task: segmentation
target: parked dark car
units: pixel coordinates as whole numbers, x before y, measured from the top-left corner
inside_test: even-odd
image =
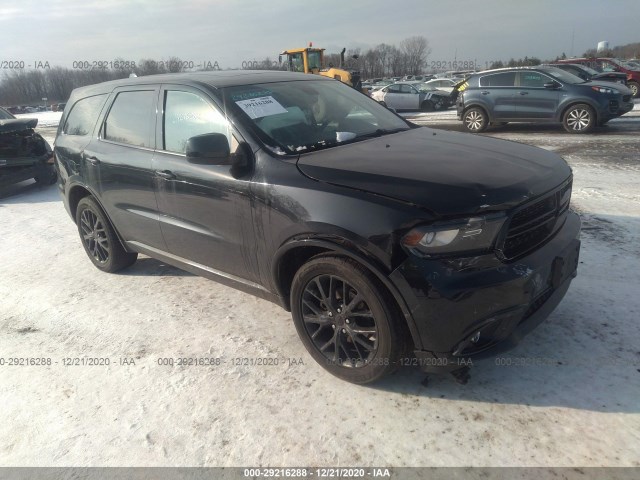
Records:
[[[627,75],[621,72],[614,72],[610,71],[606,72],[599,72],[585,65],[565,63],[553,63],[548,65],[552,67],[559,68],[580,78],[585,81],[605,81],[627,85]]]
[[[472,76],[463,84],[457,88],[459,92],[456,102],[458,118],[463,121],[465,128],[471,132],[482,132],[491,124],[503,125],[509,122],[562,123],[566,131],[573,133],[586,133],[592,130],[596,125],[601,126],[610,120],[631,111],[634,105],[631,91],[623,85],[614,85],[609,82],[587,82],[558,68],[541,66],[488,70]]]
[[[621,61],[613,58],[600,58],[575,58],[563,60],[558,60],[557,63],[568,63],[585,65],[599,72],[620,72],[625,74],[627,78],[627,84],[631,90],[634,97],[638,97],[640,94],[640,70],[635,69]]]
[[[318,76],[281,72],[230,71],[174,74],[131,78],[75,89],[62,116],[55,145],[56,164],[60,172],[59,188],[66,208],[76,223],[83,247],[97,269],[113,273],[134,263],[139,252],[269,300],[291,311],[299,336],[312,357],[335,376],[357,383],[373,382],[401,365],[419,365],[426,371],[450,371],[464,383],[468,360],[510,347],[549,315],[566,293],[578,264],[580,219],[569,207],[573,174],[566,162],[555,153],[516,143],[413,125],[359,92],[339,82]]]
[[[38,183],[45,185],[53,185],[56,180],[56,174],[53,163],[53,157],[51,148],[44,138],[34,130],[39,120],[32,118],[17,118],[6,110],[0,107],[0,188],[33,178]]]

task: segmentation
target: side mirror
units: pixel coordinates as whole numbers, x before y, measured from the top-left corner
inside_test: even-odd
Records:
[[[238,146],[234,154],[232,154],[231,168],[230,172],[234,178],[239,178],[245,176],[253,170],[254,164],[254,154],[249,144],[245,142],[241,142]]]
[[[215,133],[209,133],[192,137],[187,140],[186,151],[187,160],[191,163],[199,164],[222,165],[226,165],[231,163],[231,159],[229,143],[226,135]]]
[[[561,86],[558,82],[552,81],[544,84],[544,88],[549,89],[556,89],[560,87]]]

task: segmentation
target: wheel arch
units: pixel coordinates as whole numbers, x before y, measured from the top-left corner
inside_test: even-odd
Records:
[[[564,121],[564,117],[568,109],[574,106],[581,104],[585,104],[589,106],[593,110],[595,117],[596,126],[599,120],[599,116],[598,106],[588,99],[573,99],[565,105],[560,109],[560,113],[557,119],[558,121],[562,122]]]
[[[487,116],[488,122],[492,122],[493,121],[493,117],[491,113],[490,114],[490,110],[485,104],[478,102],[474,102],[468,105],[465,101],[464,109],[463,109],[461,118],[462,118],[464,122],[464,117],[469,110],[473,108],[480,108],[485,114]]]
[[[117,237],[123,249],[127,252],[131,252],[131,250],[124,241],[118,230],[113,223],[106,210],[102,204],[98,196],[91,189],[84,185],[80,184],[74,184],[69,189],[68,196],[67,194],[68,202],[69,212],[75,224],[76,222],[76,215],[79,202],[84,198],[91,196],[101,209],[110,225]]]
[[[410,333],[412,341],[416,349],[421,349],[422,345],[415,321],[403,297],[384,271],[375,261],[359,250],[357,246],[348,241],[342,241],[338,244],[334,239],[318,238],[303,238],[292,240],[286,243],[276,252],[272,266],[272,274],[273,284],[278,295],[282,300],[282,305],[287,311],[291,310],[290,298],[291,286],[296,272],[311,258],[319,254],[327,253],[350,258],[365,268],[377,278],[390,294],[403,317]]]

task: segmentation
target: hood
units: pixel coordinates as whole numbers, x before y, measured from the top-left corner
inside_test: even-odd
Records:
[[[0,133],[4,133],[15,132],[24,130],[33,129],[37,126],[38,120],[37,118],[19,118],[17,119],[12,119],[0,120]]]
[[[419,206],[440,216],[463,215],[499,210],[512,207],[555,188],[571,175],[571,170],[565,161],[558,155],[536,147],[477,135],[436,130],[422,127],[406,131],[301,155],[297,164],[302,173],[316,180],[381,195]]]

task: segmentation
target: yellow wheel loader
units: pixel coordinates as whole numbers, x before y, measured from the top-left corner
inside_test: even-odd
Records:
[[[336,79],[362,92],[360,72],[353,70],[349,70],[342,68],[344,64],[344,54],[347,49],[343,49],[340,54],[340,65],[338,69],[331,65],[327,68],[324,63],[324,48],[313,48],[310,43],[310,46],[306,48],[290,49],[285,51],[280,54],[280,62],[285,61],[287,70],[297,72],[316,74]]]

